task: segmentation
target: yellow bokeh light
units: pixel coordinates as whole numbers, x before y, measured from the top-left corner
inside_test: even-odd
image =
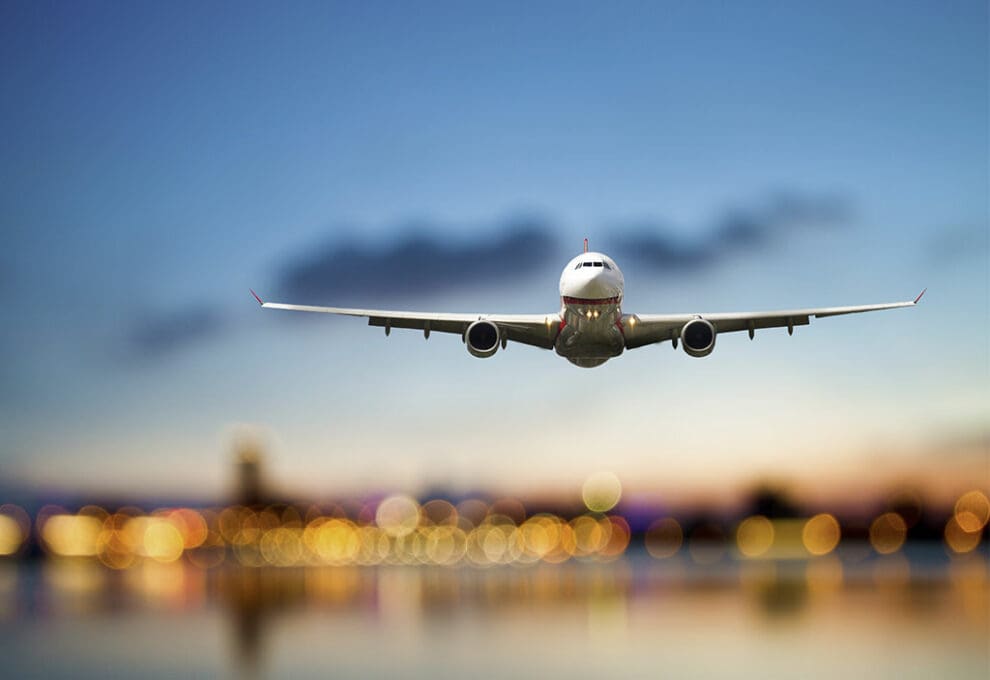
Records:
[[[387,557],[390,544],[387,535],[378,528],[373,526],[362,526],[355,531],[358,539],[358,552],[355,559],[358,564],[366,566],[378,564]]]
[[[6,515],[0,514],[0,555],[11,555],[18,551],[24,539],[19,523],[12,518]]]
[[[601,471],[589,476],[582,487],[582,498],[587,508],[593,512],[605,513],[616,506],[621,497],[622,490],[621,483],[614,473],[607,471]]]
[[[802,541],[806,550],[813,555],[818,556],[829,554],[836,548],[841,537],[841,528],[835,517],[827,513],[823,513],[811,517],[804,525],[802,532]]]
[[[870,541],[874,549],[881,554],[890,554],[898,551],[902,546],[906,538],[907,526],[903,519],[897,513],[889,512],[881,515],[874,520],[870,528]]]
[[[484,533],[480,539],[480,544],[487,560],[493,563],[499,563],[503,560],[508,550],[509,542],[507,533],[500,527],[491,526],[493,527],[483,527],[480,531]]]
[[[738,526],[736,530],[736,539],[737,547],[742,554],[747,557],[757,557],[767,552],[773,544],[774,538],[774,528],[770,520],[761,515],[747,517]]]
[[[955,504],[954,511],[954,517],[959,526],[964,532],[971,533],[980,531],[990,521],[990,501],[984,493],[974,489],[962,495]]]
[[[569,522],[574,534],[575,544],[575,556],[586,556],[596,553],[604,547],[608,542],[612,524],[607,523],[605,527],[592,516],[582,515]]]
[[[559,528],[546,516],[536,516],[526,521],[520,528],[522,535],[524,547],[527,553],[538,558],[542,558],[556,548],[559,541]]]
[[[357,557],[361,547],[361,538],[352,522],[341,519],[331,519],[320,525],[312,539],[311,545],[313,550],[320,558],[324,562],[331,564],[345,564],[353,562]]]
[[[104,520],[101,531],[97,539],[97,556],[104,565],[112,569],[124,569],[130,566],[134,562],[135,556],[134,552],[135,546],[130,542],[124,528],[131,518],[120,513],[115,513]]]
[[[466,549],[466,535],[462,530],[456,527],[440,526],[433,529],[427,536],[425,551],[428,558],[432,563],[448,565],[454,564],[461,560]]]
[[[102,521],[92,516],[86,516],[60,514],[49,517],[42,527],[42,537],[50,550],[56,555],[68,557],[74,557],[93,556],[97,554],[97,540],[102,528]]]
[[[143,554],[157,561],[165,563],[174,561],[181,557],[184,547],[184,540],[182,535],[175,525],[166,520],[157,518],[150,518],[145,528],[142,541]]]
[[[648,527],[645,537],[645,544],[648,554],[657,559],[662,559],[670,557],[677,553],[683,543],[683,532],[678,522],[674,519],[669,517],[656,520]]]
[[[420,516],[420,509],[418,503],[411,497],[404,495],[393,495],[383,500],[376,510],[376,524],[389,535],[395,537],[405,536],[413,532],[419,524]]]
[[[960,525],[958,515],[949,519],[944,530],[944,536],[945,542],[953,552],[959,554],[968,553],[974,550],[979,544],[981,540],[981,531],[967,531]]]

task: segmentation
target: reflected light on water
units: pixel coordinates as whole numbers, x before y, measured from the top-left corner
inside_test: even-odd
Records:
[[[808,561],[805,570],[805,575],[809,591],[813,593],[819,593],[829,595],[839,590],[843,586],[844,572],[841,560],[833,554],[825,557]]]
[[[877,586],[888,591],[906,588],[911,582],[911,568],[908,560],[902,553],[884,555],[873,564],[873,579]]]

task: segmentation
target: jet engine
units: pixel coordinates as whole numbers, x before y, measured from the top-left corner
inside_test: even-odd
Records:
[[[696,318],[685,324],[681,330],[680,338],[686,353],[693,357],[703,357],[709,355],[714,349],[716,337],[716,330],[712,323],[702,318]]]
[[[464,337],[467,348],[470,354],[479,358],[488,358],[495,354],[499,347],[500,341],[500,333],[497,325],[489,321],[479,320],[472,323],[467,329]]]

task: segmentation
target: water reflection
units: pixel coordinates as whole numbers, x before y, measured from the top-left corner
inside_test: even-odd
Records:
[[[479,568],[419,567],[398,565],[250,568],[232,564],[205,570],[184,562],[149,562],[118,572],[91,560],[73,559],[0,563],[0,656],[13,676],[28,673],[67,677],[98,677],[107,673],[232,675],[237,677],[318,675],[336,670],[345,675],[401,674],[407,676],[466,674],[630,675],[668,672],[793,674],[813,668],[812,675],[856,674],[866,664],[886,675],[917,675],[918,668],[939,669],[955,677],[984,677],[990,658],[986,645],[990,604],[986,554],[948,558],[943,550],[918,551],[845,562],[836,554],[810,560],[722,560],[701,566],[685,556],[658,561],[640,549],[616,561]],[[24,642],[39,635],[49,640],[44,651]],[[124,652],[125,648],[144,650],[140,656]]]

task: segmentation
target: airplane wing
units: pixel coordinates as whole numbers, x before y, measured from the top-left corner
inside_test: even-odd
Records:
[[[794,326],[809,325],[811,317],[818,318],[914,306],[919,302],[925,290],[912,301],[908,301],[869,305],[772,311],[768,312],[652,315],[625,314],[622,319],[626,348],[631,349],[651,344],[677,339],[684,324],[694,319],[700,318],[709,321],[718,333],[748,331],[751,339],[757,329],[784,327],[791,333]]]
[[[528,314],[515,315],[452,313],[430,313],[300,305],[265,302],[252,290],[252,294],[263,308],[293,311],[322,313],[367,318],[369,326],[384,327],[387,336],[392,328],[421,329],[428,339],[430,332],[450,333],[464,336],[467,329],[474,321],[484,320],[496,324],[503,339],[546,349],[553,347],[560,321],[559,314],[536,315]]]

